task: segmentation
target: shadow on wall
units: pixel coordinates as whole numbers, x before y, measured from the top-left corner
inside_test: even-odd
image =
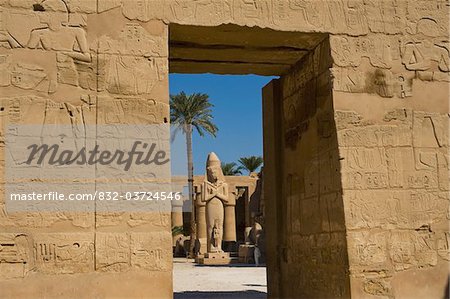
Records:
[[[450,280],[450,276],[449,275],[447,282],[444,295],[443,299],[445,299],[450,298],[449,285]]]
[[[214,291],[208,292],[210,291],[194,291],[174,293],[174,299],[233,299],[237,298],[242,299],[263,299],[267,298],[267,294],[265,292],[250,290],[245,291],[226,291],[222,292]]]
[[[340,157],[334,113],[332,85],[330,69],[332,63],[328,37],[326,38],[291,68],[290,72],[273,83],[273,103],[264,115],[267,127],[269,118],[274,119],[272,135],[277,146],[271,148],[269,144],[265,144],[265,157],[269,157],[272,149],[275,162],[265,159],[265,176],[264,186],[266,202],[267,238],[268,290],[270,297],[291,298],[350,298],[349,262],[348,258]]]

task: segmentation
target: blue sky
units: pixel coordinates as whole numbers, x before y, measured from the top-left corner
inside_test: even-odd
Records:
[[[273,77],[268,77],[248,75],[176,74],[171,74],[169,80],[170,94],[175,94],[184,91],[188,94],[196,92],[207,93],[214,106],[213,110],[214,120],[219,129],[216,139],[208,135],[201,138],[196,131],[193,136],[194,174],[204,174],[206,158],[209,152],[213,151],[218,155],[222,162],[236,162],[241,157],[245,156],[258,155],[262,156],[263,151],[262,134],[262,99],[261,90]],[[186,174],[185,153],[185,144],[184,135],[180,134],[172,145],[172,175]]]

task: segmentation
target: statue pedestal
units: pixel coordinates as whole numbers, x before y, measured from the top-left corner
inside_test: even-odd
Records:
[[[204,256],[200,256],[198,257],[196,262],[199,264],[206,265],[223,265],[230,264],[232,263],[232,259],[229,254],[228,252],[220,252],[216,253],[205,253]]]
[[[248,244],[244,244],[239,246],[239,250],[238,254],[239,258],[239,263],[244,263],[246,264],[255,263],[254,258],[254,254],[255,246],[253,245]]]

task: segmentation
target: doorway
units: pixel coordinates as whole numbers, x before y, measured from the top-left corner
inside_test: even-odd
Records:
[[[265,220],[267,260],[267,281],[269,297],[322,297],[326,296],[345,297],[349,295],[348,263],[339,161],[332,95],[332,78],[330,70],[332,64],[328,35],[319,33],[282,32],[264,28],[224,25],[213,27],[189,26],[170,24],[169,29],[170,42],[169,53],[169,69],[171,73],[199,74],[203,73],[226,74],[254,74],[266,76],[280,76],[264,86],[262,93],[264,172],[263,195],[266,214]]]

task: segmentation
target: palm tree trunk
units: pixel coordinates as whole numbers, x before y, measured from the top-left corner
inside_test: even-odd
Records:
[[[187,154],[188,170],[188,184],[189,200],[191,204],[191,210],[190,227],[191,225],[189,256],[193,259],[195,254],[194,252],[196,237],[196,230],[195,207],[195,201],[193,171],[193,167],[192,144],[192,126],[188,124],[185,131],[186,135]]]

